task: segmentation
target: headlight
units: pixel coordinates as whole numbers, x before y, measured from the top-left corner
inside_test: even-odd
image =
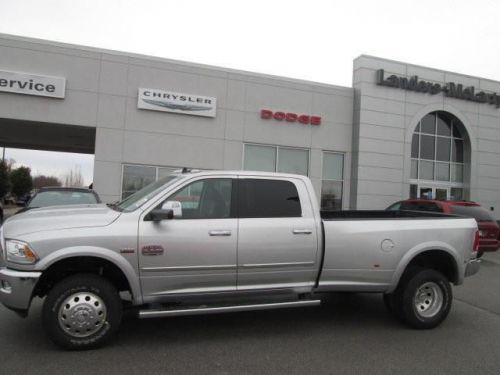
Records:
[[[6,251],[6,255],[7,261],[20,264],[34,264],[38,260],[36,255],[27,243],[17,240],[6,239],[5,243]]]

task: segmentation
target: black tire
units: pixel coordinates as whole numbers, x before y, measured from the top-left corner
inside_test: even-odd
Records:
[[[478,251],[476,255],[477,260],[478,259],[480,258],[484,255],[484,251]]]
[[[99,347],[109,340],[118,329],[122,319],[122,302],[115,287],[108,280],[93,274],[78,274],[64,279],[57,283],[48,293],[43,306],[42,317],[43,327],[52,341],[59,346],[71,350],[85,350]],[[70,306],[67,302],[73,303],[75,301],[75,307],[80,300],[76,296],[82,297],[91,302],[81,302],[80,310],[67,310],[75,313],[70,317],[77,326],[73,327],[81,335],[88,334],[84,330],[92,331],[87,336],[78,337],[66,331],[62,326],[64,324],[69,330],[71,326],[60,321],[59,315],[66,317],[64,309]],[[93,322],[88,318],[88,326],[82,327],[78,326],[78,317],[74,317],[86,308],[90,309],[91,313],[98,312],[93,316],[102,315],[101,322],[95,323],[98,328],[93,327]],[[92,310],[94,305],[101,309],[105,311]],[[90,294],[85,297],[85,293]],[[66,301],[66,306],[62,306]]]
[[[436,270],[420,268],[415,268],[408,271],[403,277],[396,291],[396,298],[401,314],[401,320],[412,328],[419,329],[432,329],[442,323],[447,316],[451,308],[452,302],[452,290],[449,282],[445,276]],[[416,302],[417,292],[421,297],[420,301]]]

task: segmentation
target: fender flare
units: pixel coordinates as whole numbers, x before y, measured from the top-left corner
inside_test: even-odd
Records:
[[[134,304],[142,304],[143,300],[140,285],[139,277],[136,271],[130,263],[124,258],[115,252],[106,248],[89,246],[74,246],[60,249],[50,254],[42,259],[36,265],[35,271],[44,271],[54,264],[60,261],[76,257],[90,257],[103,259],[109,261],[120,269],[127,279],[130,286]]]
[[[403,274],[412,260],[419,255],[425,252],[432,251],[443,251],[453,258],[458,284],[463,279],[460,264],[460,259],[458,258],[456,250],[452,247],[444,242],[436,241],[425,242],[418,245],[413,248],[404,255],[398,264],[392,278],[390,286],[386,293],[392,293],[396,289]]]

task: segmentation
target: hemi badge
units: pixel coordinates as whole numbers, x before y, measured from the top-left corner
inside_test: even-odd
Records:
[[[158,245],[145,245],[147,246],[143,246],[141,251],[142,253],[142,255],[149,256],[162,255],[164,252],[164,250],[162,246]]]
[[[120,249],[120,253],[123,254],[131,254],[135,253],[135,249],[131,248],[123,248],[125,249]]]

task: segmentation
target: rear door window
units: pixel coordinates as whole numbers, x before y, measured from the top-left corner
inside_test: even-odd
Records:
[[[482,207],[478,206],[470,206],[454,205],[450,207],[452,213],[457,215],[475,218],[478,222],[493,221],[495,220],[488,211]]]
[[[261,218],[284,217],[301,217],[301,207],[298,192],[296,187],[291,181],[259,179],[240,179],[238,193],[238,213],[240,218]]]

